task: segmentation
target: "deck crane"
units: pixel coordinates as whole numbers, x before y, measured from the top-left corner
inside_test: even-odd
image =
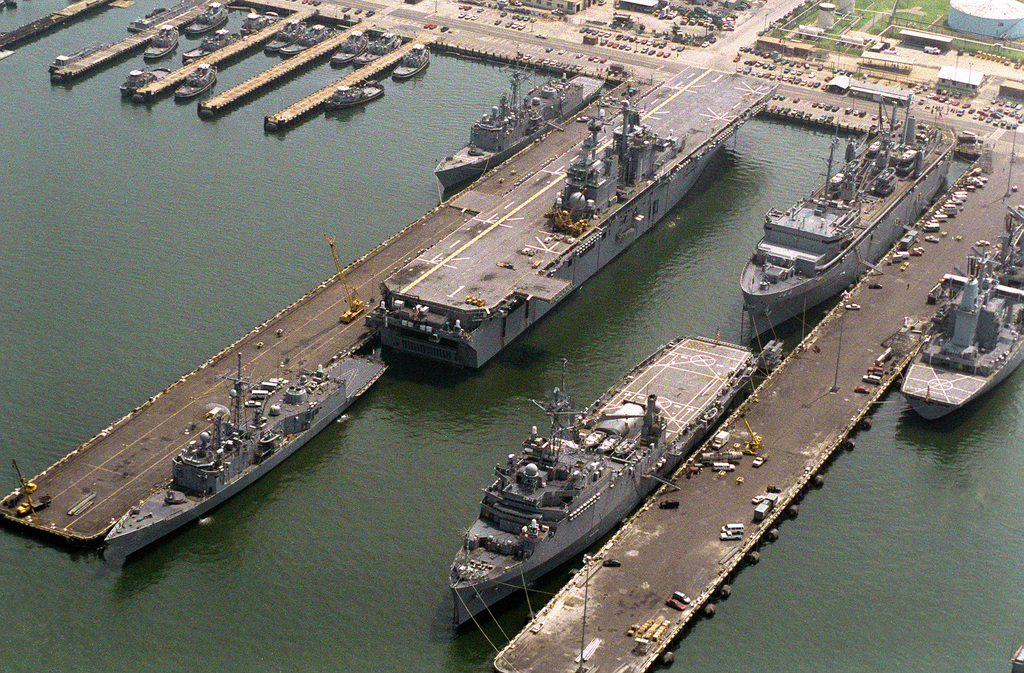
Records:
[[[746,427],[749,439],[746,447],[743,452],[754,456],[758,454],[764,449],[762,438],[756,433],[752,429],[745,417],[745,414],[740,414],[740,418]]]
[[[325,238],[329,244],[338,273],[345,290],[349,307],[348,310],[339,317],[339,322],[346,324],[353,322],[365,309],[365,303],[358,295],[348,284],[334,244],[335,238],[328,237],[325,233]]]
[[[19,489],[20,495],[25,496],[26,502],[17,505],[15,512],[18,517],[23,517],[49,506],[50,496],[43,496],[34,504],[30,495],[37,490],[37,485],[33,482],[24,479],[16,462],[13,458],[12,463],[20,485]]]

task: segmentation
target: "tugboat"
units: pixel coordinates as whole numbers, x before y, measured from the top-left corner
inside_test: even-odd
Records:
[[[353,59],[353,62],[356,67],[362,67],[372,62],[378,58],[397,49],[402,43],[401,38],[394,33],[386,32],[379,38],[369,43],[367,50]]]
[[[227,46],[240,39],[240,35],[232,34],[226,29],[219,29],[212,35],[205,37],[197,48],[185,52],[182,56],[183,64],[189,64],[217,51]]]
[[[93,43],[69,55],[58,55],[53,63],[49,67],[52,81],[57,82],[61,80],[60,76],[56,74],[58,70],[65,67],[109,46],[103,43]]]
[[[172,17],[175,13],[184,7],[180,4],[173,9],[161,8],[157,8],[147,15],[133,20],[127,27],[127,32],[133,34],[145,31],[155,26]]]
[[[240,35],[244,37],[259,32],[279,19],[275,12],[264,15],[254,12],[250,12],[244,20],[240,30]]]
[[[166,24],[161,26],[151,40],[143,55],[144,60],[158,60],[171,53],[177,46],[179,42],[179,31],[172,25]]]
[[[357,56],[363,53],[367,49],[368,43],[368,39],[362,31],[354,31],[341,46],[338,51],[333,54],[330,61],[332,67],[342,67],[348,64]]]
[[[170,70],[166,68],[157,68],[153,70],[135,69],[131,70],[126,80],[120,87],[121,97],[131,97],[137,90],[150,83],[161,79],[169,74]]]
[[[305,26],[299,19],[290,19],[285,24],[274,36],[264,49],[265,54],[270,55],[278,52],[284,47],[292,44],[304,34],[305,30]]]
[[[383,96],[385,92],[383,86],[371,79],[362,86],[355,87],[339,86],[325,104],[326,111],[333,111],[352,107],[363,104]]]
[[[282,57],[289,57],[297,54],[321,42],[331,36],[333,32],[325,26],[320,24],[314,25],[302,35],[293,43],[280,48],[279,52]]]
[[[175,95],[175,101],[184,101],[194,98],[211,89],[217,79],[217,71],[215,67],[209,64],[201,63],[197,65],[195,70],[187,76],[183,85],[176,90]]]
[[[105,560],[114,563],[123,562],[126,557],[190,522],[196,520],[272,470],[319,433],[365,392],[381,375],[387,366],[377,357],[345,357],[328,367],[321,366],[311,372],[296,372],[291,379],[273,378],[252,386],[242,377],[240,355],[237,376],[232,376],[231,409],[221,405],[211,405],[210,412],[213,428],[203,432],[171,461],[171,480],[167,487],[141,502],[116,522],[106,537]]]
[[[228,10],[226,6],[219,2],[213,2],[206,9],[195,21],[187,25],[184,29],[184,34],[188,37],[196,37],[219,28],[228,22]]]
[[[392,77],[395,81],[399,81],[409,79],[425,69],[429,65],[430,59],[430,53],[426,46],[421,44],[416,44],[402,60],[401,64],[393,72]]]

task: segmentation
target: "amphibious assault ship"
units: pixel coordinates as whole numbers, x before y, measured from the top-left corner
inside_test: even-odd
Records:
[[[908,107],[901,134],[897,134],[895,108],[889,118],[889,127],[857,157],[852,143],[847,146],[844,167],[833,175],[834,145],[824,186],[783,213],[772,208],[765,217],[764,235],[742,273],[740,283],[753,333],[761,334],[839,294],[887,252],[935,198],[945,181],[953,154],[954,138],[947,132],[917,124]]]
[[[471,127],[469,144],[455,154],[440,161],[435,170],[435,174],[442,187],[446,189],[476,177],[518,152],[549,128],[549,122],[560,123],[572,116],[589,103],[601,88],[602,81],[580,75],[569,81],[554,79],[534,88],[524,97],[521,90],[526,74],[516,70],[511,76],[511,93],[503,94],[498,104]]]
[[[480,367],[649,230],[686,194],[716,152],[746,118],[757,112],[776,85],[741,76],[689,69],[630,103],[615,101],[616,117],[597,115],[589,121],[589,136],[568,152],[580,154],[569,162],[570,153],[548,156],[536,168],[521,174],[512,186],[477,185],[444,204],[435,215],[459,222],[448,235],[382,283],[382,301],[367,320],[379,329],[384,346],[457,366]],[[531,166],[531,149],[516,161],[522,166]],[[707,114],[709,100],[726,113]],[[543,141],[537,152],[547,155]]]
[[[522,591],[539,577],[582,552],[626,517],[662,481],[669,476],[723,414],[756,369],[749,350],[710,340],[691,337],[678,339],[661,348],[633,370],[582,413],[575,412],[563,390],[555,388],[545,409],[551,419],[549,435],[544,437],[535,426],[518,454],[512,454],[495,468],[496,480],[486,488],[479,516],[467,533],[453,563],[450,578],[456,623],[464,623],[506,596]]]
[[[1019,366],[1024,358],[1024,290],[1000,282],[1000,271],[1011,271],[1008,276],[1019,277],[1020,265],[1007,266],[1007,237],[1005,237],[1000,259],[974,249],[968,259],[968,275],[945,274],[941,286],[953,298],[940,309],[933,321],[935,333],[930,336],[904,378],[901,390],[912,408],[925,419],[937,419],[973,401],[999,384]]]
[[[172,460],[172,483],[127,512],[106,535],[105,559],[120,564],[128,556],[186,524],[197,519],[273,469],[316,435],[368,389],[384,372],[385,364],[375,357],[345,357],[327,368],[300,374],[295,381],[273,378],[250,387],[241,374],[241,355],[231,394],[232,409],[217,405],[209,411],[214,423],[213,432],[203,432]]]

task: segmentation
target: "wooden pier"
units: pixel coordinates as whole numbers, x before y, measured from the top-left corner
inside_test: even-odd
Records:
[[[70,4],[62,9],[5,33],[0,33],[0,51],[8,50],[30,40],[35,39],[60,26],[71,21],[82,17],[89,12],[110,5],[115,0],[82,0],[79,2]]]
[[[765,463],[758,467],[745,457],[733,471],[720,472],[701,466],[700,450],[673,476],[674,485],[662,487],[584,566],[575,576],[496,657],[494,667],[503,673],[553,671],[645,671],[657,665],[667,649],[697,618],[714,616],[716,603],[729,597],[732,579],[745,566],[759,562],[763,544],[778,539],[780,523],[799,512],[795,501],[825,481],[822,473],[839,451],[855,448],[853,433],[869,425],[868,418],[921,346],[922,329],[938,308],[926,302],[929,289],[956,264],[963,264],[973,242],[981,238],[995,240],[1003,229],[1007,203],[998,184],[1006,184],[1006,160],[987,188],[971,196],[958,217],[944,224],[936,243],[926,242],[923,256],[895,260],[893,252],[857,284],[721,428],[730,434],[728,449],[740,452],[753,439],[747,425],[758,437]],[[761,521],[753,515],[753,501],[772,492],[778,500]],[[681,612],[665,603],[677,590],[692,598]],[[740,539],[720,539],[725,524],[744,524]],[[863,383],[868,367],[882,369],[881,383]],[[963,188],[966,176],[953,189]]]
[[[51,81],[59,83],[68,83],[82,77],[131,53],[146,47],[162,25],[172,25],[179,28],[191,22],[206,9],[205,0],[199,0],[181,8],[182,12],[163,21],[158,25],[135,34],[131,34],[126,38],[110,46],[93,53],[66,66],[58,68],[51,73]]]
[[[316,10],[302,10],[286,17],[256,33],[242,38],[235,42],[171,73],[165,77],[140,88],[133,96],[133,103],[147,103],[157,99],[179,87],[190,74],[202,63],[217,66],[235,59],[249,52],[259,48],[271,39],[287,21],[292,19],[305,20],[317,14]]]
[[[328,57],[355,31],[364,28],[363,24],[357,24],[328,39],[293,56],[250,78],[230,89],[198,104],[198,115],[203,118],[212,118],[230,109],[241,102],[275,84],[285,77],[302,68]]]
[[[429,36],[424,40],[416,39],[406,43],[391,53],[383,55],[364,67],[360,67],[340,80],[318,91],[275,114],[267,116],[264,121],[264,130],[268,132],[284,131],[306,116],[319,110],[338,87],[344,85],[353,86],[366,81],[396,64],[410,51],[415,44],[429,44],[433,39]],[[201,103],[200,108],[200,116],[210,116],[214,113],[205,114]]]

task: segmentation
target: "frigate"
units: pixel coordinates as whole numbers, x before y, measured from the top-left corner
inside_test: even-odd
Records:
[[[980,397],[1000,383],[1016,369],[1024,358],[1024,289],[1001,282],[1000,275],[1019,277],[1019,273],[999,274],[1000,271],[1019,271],[1021,267],[1006,268],[1006,236],[1000,257],[974,249],[968,259],[967,275],[946,274],[940,284],[948,299],[940,308],[932,322],[933,330],[905,376],[900,389],[912,408],[925,419],[940,418]]]
[[[834,154],[830,154],[829,166],[824,186],[786,211],[770,210],[765,217],[764,235],[742,273],[740,283],[752,332],[761,334],[841,293],[867,269],[877,263],[931,203],[945,183],[953,153],[954,139],[950,132],[917,124],[908,107],[901,134],[897,134],[895,108],[890,116],[888,128],[858,156],[853,143],[847,146],[844,166],[832,175]]]
[[[441,160],[435,169],[435,174],[441,185],[446,189],[476,177],[509,158],[550,128],[549,123],[560,123],[574,115],[596,95],[603,83],[590,77],[578,76],[569,81],[552,79],[536,87],[523,96],[521,89],[526,75],[521,71],[514,71],[511,76],[511,92],[501,96],[500,102],[472,126],[468,145],[453,155]]]
[[[105,559],[120,564],[130,555],[186,524],[197,519],[270,471],[309,441],[366,391],[383,373],[386,365],[376,357],[343,357],[327,368],[320,366],[316,371],[300,373],[295,380],[272,378],[253,386],[242,376],[241,355],[230,396],[231,407],[215,404],[208,413],[214,423],[212,432],[204,431],[173,459],[171,483],[130,510],[113,526],[106,538]]]
[[[544,408],[550,419],[550,430],[546,436],[534,426],[518,454],[511,454],[495,468],[496,479],[486,488],[478,517],[466,533],[450,571],[455,623],[465,623],[503,598],[524,591],[540,577],[584,551],[626,517],[660,483],[664,482],[726,411],[755,370],[755,360],[748,350],[715,340],[689,337],[675,340],[651,355],[583,412],[574,411],[563,386],[554,390]]]

